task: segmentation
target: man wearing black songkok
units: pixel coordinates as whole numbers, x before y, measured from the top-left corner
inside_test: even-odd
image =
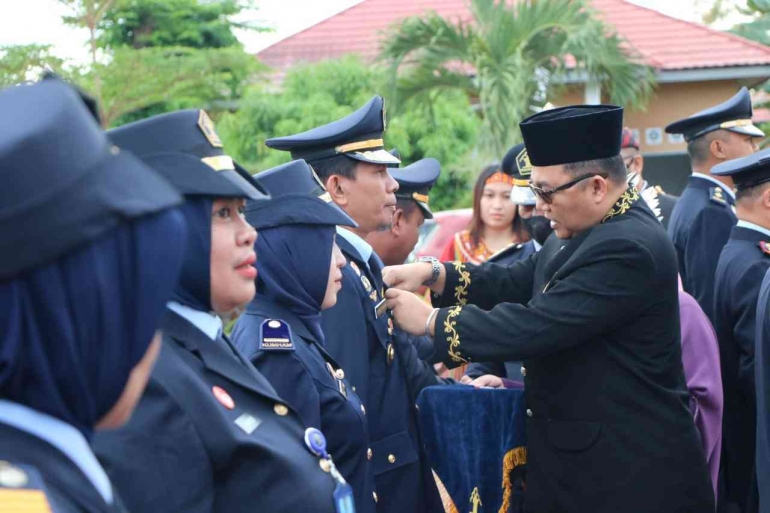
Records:
[[[523,121],[520,125],[532,167],[531,186],[538,205],[557,235],[548,239],[539,253],[511,265],[445,263],[436,273],[426,262],[388,268],[382,275],[391,288],[385,293],[398,325],[409,333],[427,333],[434,338],[434,359],[453,366],[474,361],[523,361],[527,402],[528,468],[527,509],[538,512],[646,513],[713,512],[714,498],[704,458],[688,407],[688,396],[681,361],[676,252],[664,229],[634,188],[629,188],[620,152],[623,109],[618,106],[600,105],[568,107],[542,112]],[[433,310],[401,289],[412,290],[425,281],[437,295],[433,303],[443,308]]]

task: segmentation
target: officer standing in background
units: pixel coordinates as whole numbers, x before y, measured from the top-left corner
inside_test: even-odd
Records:
[[[735,198],[731,177],[714,177],[710,170],[720,163],[752,154],[757,150],[756,138],[764,137],[764,133],[751,123],[752,110],[750,94],[744,86],[735,96],[723,103],[666,126],[666,133],[683,134],[692,163],[693,172],[686,187],[672,213],[668,231],[676,248],[683,289],[695,298],[713,323],[713,308],[714,276],[719,256],[737,219],[734,213]]]
[[[608,105],[566,107],[542,112],[524,120],[520,125],[532,166],[532,190],[555,231],[538,254],[510,265],[448,263],[439,267],[436,278],[433,268],[422,262],[385,269],[388,305],[400,327],[411,334],[427,329],[434,339],[436,358],[454,366],[472,361],[525,361],[526,369],[528,476],[527,509],[538,512],[645,513],[713,512],[714,499],[704,457],[689,410],[681,357],[676,260],[674,248],[664,229],[634,188],[628,186],[620,152],[623,108]],[[433,310],[408,292],[428,280],[442,308]]]
[[[343,269],[343,283],[335,306],[322,312],[322,326],[329,354],[340,364],[363,403],[362,408],[368,420],[372,452],[372,466],[375,478],[377,510],[381,512],[442,512],[443,508],[419,434],[415,406],[410,397],[405,373],[392,338],[394,326],[384,300],[384,286],[381,275],[382,262],[365,238],[373,232],[389,230],[395,208],[398,183],[389,175],[387,165],[398,164],[399,160],[384,149],[385,112],[383,99],[376,95],[365,105],[345,118],[299,134],[267,140],[265,145],[276,150],[290,151],[293,159],[305,159],[314,169],[331,198],[359,225],[357,229],[337,228],[337,242],[348,263]]]
[[[756,413],[754,377],[754,357],[756,329],[756,312],[760,286],[766,272],[770,266],[770,149],[755,154],[718,165],[712,169],[712,175],[731,177],[736,188],[736,214],[739,219],[721,253],[715,275],[715,299],[713,320],[719,342],[722,378],[724,393],[723,438],[721,466],[722,484],[719,495],[720,511],[753,512],[757,510],[756,474],[754,469],[755,457]]]
[[[429,195],[432,187],[439,177],[441,172],[441,167],[438,161],[432,158],[424,158],[404,168],[390,167],[389,172],[398,184],[398,189],[395,194],[396,198],[396,207],[389,230],[374,231],[367,235],[366,240],[382,260],[385,265],[396,265],[405,263],[409,254],[413,251],[419,239],[420,230],[426,219],[433,219],[433,215],[429,207]]]
[[[665,228],[667,229],[673,209],[678,199],[674,196],[666,194],[660,186],[650,184],[643,178],[644,158],[640,151],[640,145],[632,130],[624,126],[621,142],[621,154],[628,173],[628,180],[644,197],[649,206],[654,210],[659,210],[656,214]]]

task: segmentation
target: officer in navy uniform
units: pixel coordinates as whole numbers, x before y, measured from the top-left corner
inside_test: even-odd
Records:
[[[335,506],[336,490],[345,490],[323,445],[322,433],[303,423],[301,418],[224,335],[221,317],[246,305],[254,297],[255,257],[253,246],[257,233],[241,215],[246,198],[257,203],[270,198],[255,180],[226,154],[210,119],[203,110],[186,110],[153,117],[111,130],[108,134],[117,146],[131,150],[175,185],[187,197],[183,210],[190,234],[182,273],[163,322],[163,346],[146,391],[130,423],[123,429],[101,434],[93,441],[97,453],[122,493],[131,512],[199,512],[308,511],[328,513],[350,511],[345,504]],[[353,502],[348,494],[343,500]]]
[[[504,157],[501,168],[503,172],[513,175],[514,183],[511,195],[511,201],[517,205],[518,215],[522,216],[525,227],[532,238],[526,243],[512,245],[500,251],[487,260],[503,265],[509,265],[519,260],[530,257],[541,249],[546,237],[552,233],[549,222],[535,211],[536,198],[529,187],[529,179],[531,175],[531,164],[524,144],[522,143],[511,148]],[[481,376],[490,375],[517,381],[521,381],[523,376],[526,372],[520,362],[496,362],[475,362],[468,365],[463,380],[466,383]],[[541,229],[535,230],[535,223],[549,226],[547,230]],[[526,217],[522,215],[522,208],[531,207]]]
[[[760,288],[756,314],[757,325],[756,330],[755,357],[754,369],[755,373],[757,414],[756,474],[758,483],[759,509],[760,513],[770,513],[770,271],[767,271]]]
[[[720,256],[715,277],[714,325],[719,343],[722,380],[724,395],[723,434],[719,502],[725,511],[757,511],[756,474],[754,470],[756,426],[756,411],[754,377],[754,354],[757,302],[761,283],[770,265],[770,206],[770,153],[769,149],[718,165],[712,169],[712,175],[732,177],[736,190],[736,212],[739,220]]]
[[[538,208],[551,220],[555,235],[549,238],[539,253],[508,266],[488,262],[478,266],[454,262],[439,266],[437,277],[432,265],[418,263],[387,268],[382,275],[390,287],[385,294],[398,326],[411,333],[421,333],[427,326],[434,339],[436,359],[454,366],[475,361],[524,361],[527,405],[527,510],[539,512],[706,512],[715,510],[714,497],[701,445],[689,410],[680,343],[676,256],[673,245],[656,217],[626,181],[626,171],[619,154],[623,109],[612,105],[571,106],[542,112],[523,121],[520,125],[533,169],[531,177]],[[441,309],[431,309],[408,292],[428,280]]]
[[[388,166],[390,175],[398,182],[398,189],[395,194],[397,201],[390,229],[371,233],[366,237],[366,241],[372,246],[385,265],[394,265],[404,263],[418,242],[420,235],[420,230],[426,219],[433,219],[433,214],[429,206],[431,189],[440,176],[441,170],[440,164],[435,158],[423,158],[401,169],[395,164]],[[391,154],[398,154],[394,150],[390,150]]]
[[[755,138],[764,136],[763,132],[751,124],[752,109],[750,95],[745,86],[734,96],[725,102],[668,125],[665,132],[676,134],[683,134],[692,163],[693,172],[686,187],[672,212],[668,230],[677,251],[680,275],[684,290],[694,297],[713,323],[713,310],[714,276],[719,256],[737,219],[734,213],[735,197],[732,188],[732,180],[728,177],[714,177],[710,172],[715,165],[754,153],[757,149]]]
[[[246,218],[260,233],[254,248],[259,256],[257,286],[258,294],[237,321],[232,334],[233,343],[271,383],[283,399],[299,413],[305,424],[319,427],[327,437],[327,450],[333,455],[336,466],[353,489],[357,513],[377,511],[373,498],[374,482],[370,461],[372,457],[366,418],[361,408],[362,402],[345,376],[345,371],[326,350],[326,338],[321,329],[321,310],[331,307],[336,299],[338,282],[334,281],[345,261],[335,243],[335,225],[356,227],[356,223],[331,201],[304,160],[297,160],[259,174],[257,178],[275,200],[274,205],[257,202],[247,206]]]
[[[387,165],[399,161],[384,149],[385,112],[383,98],[375,96],[361,108],[343,119],[299,134],[266,140],[267,147],[290,152],[293,159],[304,159],[313,167],[331,198],[359,224],[357,229],[338,228],[337,242],[348,262],[343,269],[343,283],[336,305],[322,313],[322,325],[327,341],[327,351],[343,368],[354,389],[363,400],[373,455],[372,464],[375,477],[377,508],[380,512],[403,512],[407,511],[442,512],[443,508],[420,438],[414,402],[410,398],[407,378],[392,338],[394,327],[383,298],[384,288],[381,275],[382,262],[365,239],[370,232],[389,229],[396,204],[395,192],[399,186],[388,173]]]
[[[186,225],[177,207],[183,199],[172,186],[136,158],[113,147],[76,92],[59,80],[13,87],[0,92],[0,108],[5,115],[0,123],[0,230],[5,250],[0,253],[0,408],[0,512],[113,513],[126,511],[117,488],[113,486],[88,443],[95,430],[116,428],[128,420],[158,353],[161,338],[155,334],[181,268]]]
[[[397,202],[390,230],[371,233],[366,238],[385,265],[403,264],[418,242],[420,231],[425,219],[433,219],[433,214],[429,206],[431,189],[440,176],[441,168],[439,161],[432,158],[425,158],[401,169],[395,164],[388,166],[390,174],[398,183],[399,187],[396,193]],[[425,387],[440,384],[455,384],[452,378],[438,378],[433,367],[422,360],[432,353],[432,342],[428,336],[413,336],[395,327],[392,338],[396,349],[396,354],[404,369],[412,401],[416,402],[419,392]],[[398,156],[396,150],[390,150],[391,154]]]

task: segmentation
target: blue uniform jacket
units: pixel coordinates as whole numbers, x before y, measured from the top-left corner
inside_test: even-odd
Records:
[[[765,234],[745,227],[735,227],[721,254],[716,271],[715,286],[714,325],[719,343],[724,399],[722,455],[720,465],[725,489],[720,492],[719,502],[740,504],[741,512],[745,510],[754,473],[756,422],[756,412],[754,374],[754,357],[756,330],[756,312],[761,283],[770,265],[770,257],[758,244],[763,241],[770,242]]]
[[[258,297],[247,309],[235,325],[232,336],[235,345],[269,381],[283,399],[298,412],[305,425],[317,427],[326,435],[327,449],[341,473],[353,489],[357,513],[376,512],[376,504],[373,498],[374,482],[370,461],[371,457],[367,424],[360,399],[344,375],[345,370],[328,354],[323,346],[294,314],[276,303]],[[263,349],[260,338],[261,326],[265,320],[279,320],[290,327],[291,346],[278,349]]]
[[[17,487],[7,480],[0,477],[0,511],[35,511],[32,504],[39,504],[39,498],[32,498],[38,494],[44,494],[53,513],[122,513],[126,511],[118,496],[117,490],[113,489],[113,504],[107,504],[92,483],[74,462],[57,448],[47,442],[17,428],[0,423],[0,460],[7,462],[14,466],[16,472],[20,471],[24,473],[24,482],[19,481]],[[27,494],[25,503],[9,503],[14,501],[14,492],[23,490]]]
[[[755,362],[754,366],[757,404],[765,406],[757,409],[756,464],[756,471],[759,493],[759,513],[770,513],[770,410],[767,406],[770,402],[770,271],[765,276],[760,289],[756,315],[757,320],[756,333]]]
[[[94,438],[94,449],[130,511],[137,513],[174,512],[197,513],[230,513],[264,511],[299,511],[334,513],[334,481],[304,445],[305,426],[297,413],[287,406],[263,376],[224,338],[214,342],[189,322],[173,312],[167,311],[162,326],[164,334],[162,349],[145,393],[128,425],[120,430],[101,433]]]
[[[443,512],[443,508],[421,440],[418,428],[415,404],[411,397],[407,377],[401,363],[401,356],[396,357],[397,347],[391,338],[393,326],[389,313],[377,316],[374,308],[382,298],[381,261],[374,254],[371,260],[376,269],[371,272],[354,247],[340,236],[336,241],[349,263],[342,269],[343,284],[335,306],[323,312],[322,326],[327,339],[326,346],[329,353],[345,370],[346,375],[365,404],[373,457],[372,463],[378,500],[377,508],[378,512]],[[425,376],[419,372],[414,376]]]
[[[520,362],[475,362],[468,365],[465,374],[474,379],[483,375],[489,374],[514,380],[522,380],[522,366]],[[492,256],[490,261],[503,265],[509,265],[519,260],[529,257],[537,252],[533,240],[526,243],[513,245]]]
[[[713,323],[713,310],[714,278],[719,256],[730,235],[731,230],[738,220],[733,211],[734,201],[730,195],[724,193],[719,186],[705,179],[691,176],[685,189],[674,207],[668,228],[668,232],[674,243],[677,254],[679,271],[682,281],[684,290],[694,297]]]

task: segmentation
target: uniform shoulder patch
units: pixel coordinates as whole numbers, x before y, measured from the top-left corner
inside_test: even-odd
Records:
[[[10,513],[51,513],[52,510],[44,489],[43,479],[34,467],[24,466],[13,464],[6,461],[0,461],[0,511]]]
[[[292,339],[290,326],[284,321],[277,319],[268,319],[262,322],[260,329],[259,346],[259,350],[272,351],[294,351],[295,349]]]
[[[716,186],[710,187],[709,192],[709,199],[714,202],[718,204],[727,206],[728,204],[726,197],[725,199],[725,194],[721,187]]]
[[[761,241],[757,244],[765,255],[770,256],[770,242],[765,241]]]

